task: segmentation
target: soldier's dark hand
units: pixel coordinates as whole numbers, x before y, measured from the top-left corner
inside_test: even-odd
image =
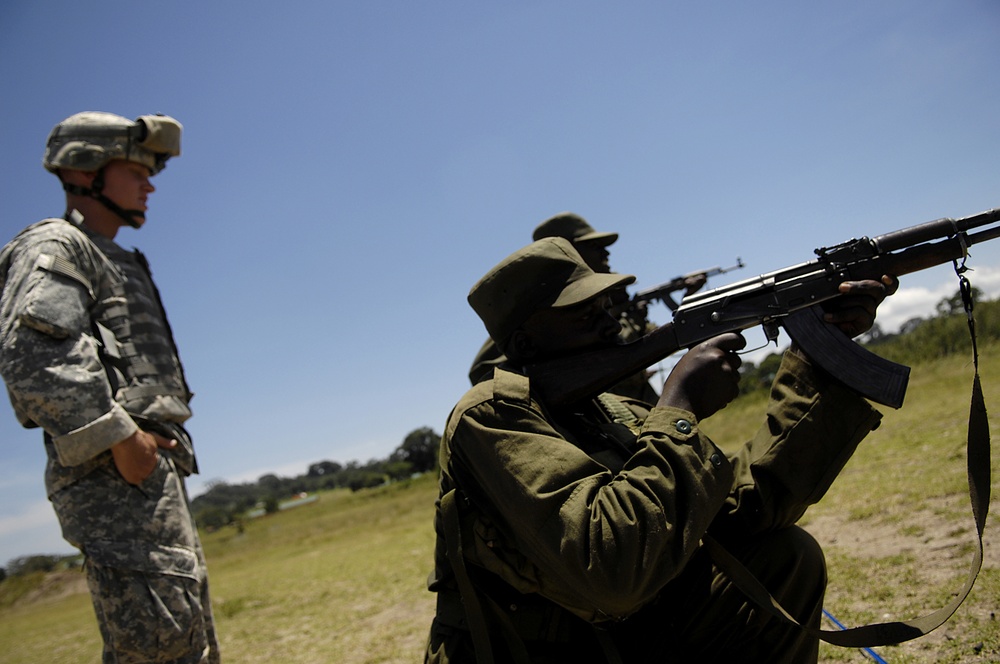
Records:
[[[824,305],[826,321],[833,324],[850,337],[854,337],[869,331],[874,323],[877,308],[885,298],[895,293],[900,284],[896,277],[884,275],[880,281],[872,280],[850,281],[841,283],[839,288],[842,295]]]
[[[130,484],[138,485],[152,473],[156,466],[159,448],[171,449],[177,446],[177,440],[168,439],[158,434],[137,430],[135,433],[111,447],[112,456],[116,467],[124,479]]]
[[[737,333],[727,333],[704,342],[694,347],[683,356],[668,376],[657,405],[681,408],[692,413],[700,420],[708,417],[724,407],[738,395],[738,385],[740,377],[738,370],[742,363],[737,351],[745,347],[746,341],[742,335]]]

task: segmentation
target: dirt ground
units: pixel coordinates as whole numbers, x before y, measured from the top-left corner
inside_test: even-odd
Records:
[[[87,593],[88,589],[85,574],[80,569],[47,573],[40,585],[27,593],[18,600],[18,604],[29,604],[37,602],[54,601],[76,594]]]
[[[826,514],[810,519],[806,527],[822,545],[829,558],[839,552],[857,559],[880,560],[898,558],[905,561],[899,564],[911,578],[906,584],[918,588],[935,588],[949,591],[949,600],[962,589],[972,561],[975,536],[971,516],[963,523],[968,527],[956,526],[955,519],[946,517],[931,503],[921,510],[907,514],[903,522],[892,525],[859,524],[838,513]],[[943,649],[947,642],[961,640],[968,641],[967,653],[961,656],[960,662],[1000,662],[1000,653],[977,651],[986,635],[969,630],[967,616],[974,616],[994,625],[1000,610],[1000,600],[978,583],[953,617],[938,629],[914,641],[879,650],[887,661],[894,661],[905,653],[911,662],[936,662],[944,660]],[[859,597],[858,588],[838,584],[836,576],[832,574],[827,596],[827,607],[836,606],[845,611],[871,611],[879,607]],[[987,522],[983,544],[983,570],[1000,570],[1000,536],[995,533],[996,524]],[[888,612],[877,614],[877,621],[909,620],[919,616],[889,606]],[[923,613],[929,613],[941,607],[945,601],[929,602]],[[875,573],[872,585],[894,583]],[[990,627],[991,633],[996,634],[997,627]]]

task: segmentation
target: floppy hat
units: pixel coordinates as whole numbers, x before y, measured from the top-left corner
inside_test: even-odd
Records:
[[[614,289],[635,282],[635,276],[615,273],[596,273],[587,265],[569,241],[561,237],[546,237],[513,253],[493,268],[473,286],[468,296],[469,303],[483,321],[491,337],[500,344],[506,341],[514,331],[538,311],[549,308],[570,307],[584,302]]]
[[[533,233],[533,240],[538,240],[547,237],[562,237],[574,243],[583,242],[594,242],[604,246],[614,243],[618,238],[618,233],[598,232],[581,216],[571,212],[562,212],[547,219],[537,226]]]

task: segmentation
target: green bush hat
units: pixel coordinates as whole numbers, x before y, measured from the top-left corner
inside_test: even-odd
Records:
[[[548,237],[562,237],[574,243],[583,242],[594,242],[604,246],[612,245],[618,238],[618,234],[597,232],[583,217],[571,212],[562,212],[547,219],[537,226],[533,233],[533,241]]]
[[[468,296],[469,303],[482,320],[491,337],[499,344],[505,343],[513,332],[538,311],[549,308],[570,307],[634,282],[635,276],[615,273],[596,273],[587,265],[570,242],[562,237],[548,237],[534,242],[510,255],[493,268],[473,286]]]

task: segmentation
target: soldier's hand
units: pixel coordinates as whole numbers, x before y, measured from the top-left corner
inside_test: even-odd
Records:
[[[825,320],[835,325],[851,338],[869,331],[874,323],[877,308],[885,298],[895,293],[899,286],[899,279],[885,274],[879,281],[873,280],[850,281],[840,284],[841,296],[829,301],[824,307],[826,311]]]
[[[111,447],[112,456],[116,467],[124,479],[130,484],[138,485],[150,475],[156,467],[159,448],[171,449],[177,446],[177,440],[168,439],[158,434],[137,430],[135,433]]]
[[[708,417],[724,407],[738,395],[739,371],[742,361],[736,352],[746,346],[746,339],[739,333],[727,333],[704,342],[694,347],[683,356],[668,376],[657,405],[677,407],[691,412],[700,420]]]

